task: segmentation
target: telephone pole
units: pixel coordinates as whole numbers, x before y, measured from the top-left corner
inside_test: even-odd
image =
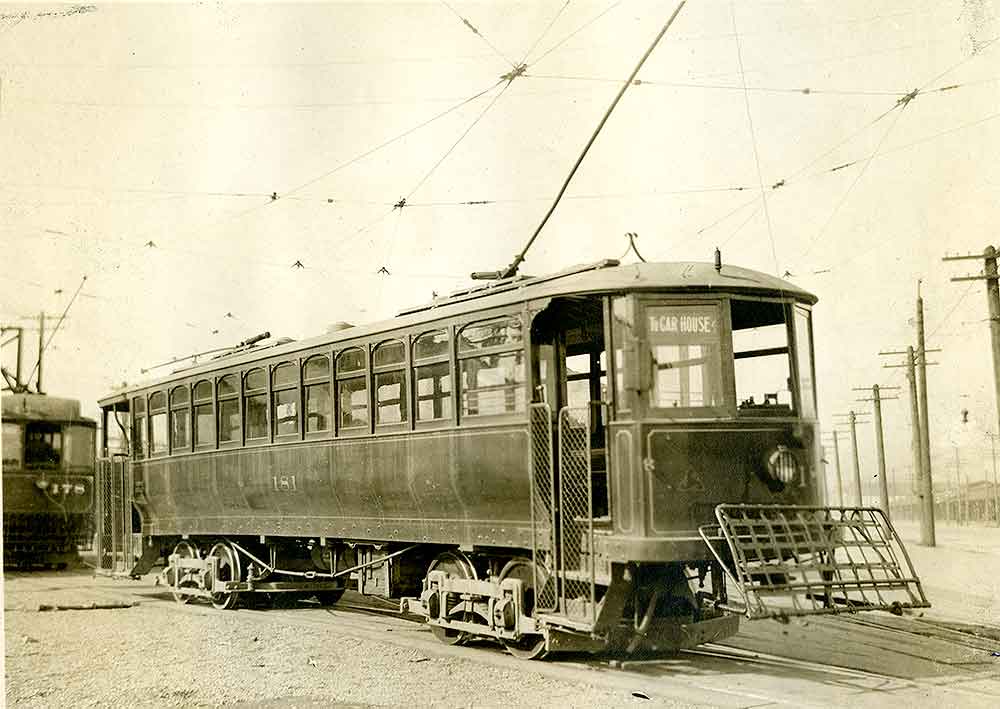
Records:
[[[844,498],[842,474],[840,461],[839,446],[838,431],[834,428],[831,432],[834,455],[834,460],[836,472],[837,494],[838,503],[840,507],[844,507]]]
[[[912,346],[908,346],[905,351],[880,351],[880,355],[893,355],[906,354],[906,364],[894,364],[882,365],[886,368],[906,367],[910,394],[913,462],[913,474],[916,485],[915,492],[919,503],[921,526],[921,544],[930,547],[936,546],[935,516],[932,478],[930,468],[925,466],[925,461],[929,460],[929,445],[925,446],[926,434],[926,427],[922,421],[916,362],[917,357]],[[923,366],[937,364],[927,363],[924,357]],[[918,309],[922,309],[922,303],[918,303]],[[925,450],[928,456],[925,460]],[[941,350],[928,350],[936,352]]]
[[[856,502],[859,507],[864,507],[862,481],[860,469],[859,452],[857,443],[856,426],[858,422],[858,415],[863,416],[865,412],[859,413],[852,410],[847,414],[850,430],[853,453],[852,461],[856,493]],[[846,414],[839,414],[843,416]]]
[[[857,399],[862,402],[873,402],[873,408],[875,420],[876,446],[877,450],[880,505],[887,518],[891,521],[890,514],[889,496],[885,457],[883,425],[882,421],[881,404],[882,400],[895,400],[899,397],[881,397],[882,389],[898,391],[899,387],[881,387],[876,384],[871,387],[872,399]],[[868,391],[867,388],[855,388],[854,391]]]
[[[990,327],[992,357],[994,370],[995,403],[997,408],[997,414],[998,432],[1000,432],[1000,283],[997,264],[997,251],[993,245],[987,245],[981,255],[972,254],[951,256],[945,256],[942,261],[975,260],[982,260],[984,265],[983,271],[977,275],[950,278],[953,282],[986,280],[986,290]],[[1000,505],[997,501],[995,489],[994,500],[998,523],[1000,525]]]

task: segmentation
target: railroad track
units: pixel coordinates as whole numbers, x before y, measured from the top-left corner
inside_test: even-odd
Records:
[[[795,706],[879,706],[903,704],[913,707],[1000,707],[1000,657],[991,656],[993,645],[1000,646],[1000,633],[922,619],[868,616],[815,619],[804,629],[767,622],[747,624],[745,632],[722,644],[710,644],[672,656],[640,660],[563,654],[542,662],[527,662],[510,657],[499,645],[486,641],[458,647],[446,646],[436,641],[418,617],[400,613],[394,604],[349,593],[334,607],[299,602],[296,607],[224,611],[244,616],[248,624],[317,627],[351,636],[408,647],[432,657],[442,656],[630,693],[653,699],[680,701],[726,707]],[[137,581],[77,578],[73,585],[83,585],[93,601],[131,600],[163,612],[209,615],[221,613],[204,603],[176,604],[167,590]],[[67,585],[65,575],[12,574],[7,580],[34,591],[59,591]],[[808,638],[812,653],[799,653],[797,631]]]

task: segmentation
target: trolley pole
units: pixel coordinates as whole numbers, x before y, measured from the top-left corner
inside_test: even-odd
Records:
[[[38,343],[37,376],[36,390],[38,394],[43,394],[43,356],[44,344],[45,322],[45,315],[44,311],[39,316],[39,339]]]

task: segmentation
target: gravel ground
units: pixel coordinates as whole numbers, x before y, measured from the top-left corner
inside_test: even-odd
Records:
[[[8,705],[23,707],[177,707],[235,705],[262,707],[292,707],[351,706],[537,707],[690,706],[633,697],[627,690],[612,691],[464,659],[438,656],[423,649],[369,640],[338,631],[336,625],[299,625],[266,613],[236,613],[178,607],[166,602],[144,601],[131,609],[37,612],[39,603],[108,602],[108,595],[80,588],[92,581],[75,578],[76,589],[66,589],[66,576],[47,575],[43,578],[9,579],[5,585],[6,695]],[[411,633],[427,632],[415,624]]]

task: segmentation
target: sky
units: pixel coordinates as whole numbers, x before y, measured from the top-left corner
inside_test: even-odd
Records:
[[[531,235],[616,92],[677,5],[671,2],[554,0],[533,2],[199,3],[186,4],[0,4],[0,322],[32,327],[36,313],[68,314],[45,353],[44,386],[49,393],[79,398],[90,416],[113,386],[143,379],[142,370],[179,356],[234,344],[261,331],[297,339],[322,333],[331,322],[374,322],[468,283],[468,272],[506,266]],[[887,460],[903,486],[910,462],[906,377],[877,352],[912,345],[918,280],[925,301],[928,347],[940,348],[928,373],[932,438],[938,479],[954,479],[956,445],[963,476],[980,479],[991,470],[987,432],[998,432],[984,284],[949,279],[981,271],[982,261],[941,262],[944,254],[982,253],[1000,220],[1000,6],[990,0],[690,1],[684,6],[607,122],[525,262],[521,273],[544,274],[578,263],[624,256],[632,231],[646,260],[710,261],[717,246],[725,262],[777,274],[816,294],[815,331],[821,420],[829,431],[838,414],[869,408],[854,387],[901,386],[899,401],[884,402]],[[859,453],[866,480],[875,470],[871,424],[859,426]],[[14,348],[7,346],[2,361],[11,370]]]

